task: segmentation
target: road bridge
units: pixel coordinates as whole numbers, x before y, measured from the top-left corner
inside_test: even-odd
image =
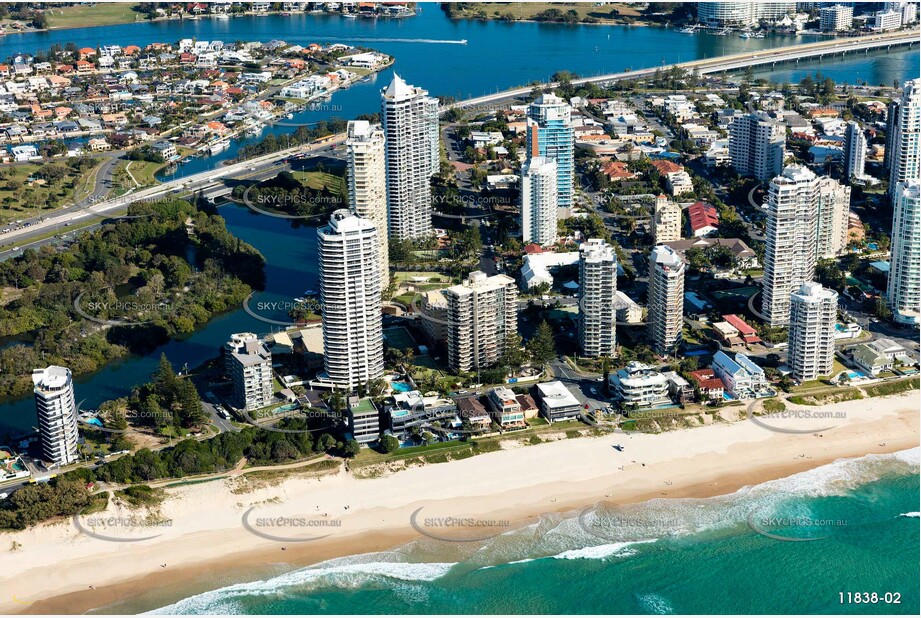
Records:
[[[780,63],[793,62],[798,63],[812,59],[822,59],[878,50],[889,50],[896,47],[909,47],[921,44],[921,30],[916,29],[845,39],[837,38],[814,43],[775,48],[672,64],[666,64],[642,69],[582,78],[571,80],[574,85],[594,83],[603,85],[622,80],[643,78],[653,76],[656,72],[676,67],[704,74],[709,74],[759,66],[774,66]],[[441,112],[456,108],[467,109],[487,106],[494,103],[530,94],[534,88],[550,88],[560,85],[555,82],[538,84],[477,97],[443,106]]]

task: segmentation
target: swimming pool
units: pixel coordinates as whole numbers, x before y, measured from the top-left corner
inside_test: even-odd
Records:
[[[84,421],[88,424],[100,427],[104,426],[103,422],[98,418],[96,417],[91,417],[87,419]]]
[[[275,408],[273,412],[284,412],[294,410],[300,408],[299,404],[295,403],[291,403],[289,404],[285,404],[276,408]]]
[[[728,393],[724,391],[723,394],[723,399],[726,401],[731,401],[734,399],[731,394]]]
[[[400,393],[407,392],[413,390],[411,385],[409,383],[401,381],[394,381],[389,384],[393,390]]]
[[[860,378],[865,378],[868,377],[864,374],[860,372],[852,370],[848,370],[846,373],[847,377],[852,380]]]

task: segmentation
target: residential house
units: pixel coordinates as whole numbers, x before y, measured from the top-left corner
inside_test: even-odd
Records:
[[[757,397],[765,393],[767,389],[767,381],[763,369],[751,362],[746,355],[737,352],[734,359],[720,349],[714,356],[712,366],[714,373],[721,378],[727,391],[736,399],[748,399]]]
[[[538,384],[537,391],[540,402],[541,414],[550,422],[554,422],[576,418],[581,412],[581,404],[566,386],[560,381]]]

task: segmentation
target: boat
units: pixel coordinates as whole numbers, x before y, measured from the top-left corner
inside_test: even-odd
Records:
[[[228,149],[230,145],[229,139],[224,139],[216,141],[210,144],[209,149],[210,154],[214,155]]]
[[[748,32],[744,32],[740,34],[739,37],[743,39],[748,39],[753,37],[754,36],[750,33]]]
[[[290,120],[291,119],[293,119],[294,115],[293,113],[287,113],[285,117]]]
[[[215,16],[216,19],[221,20],[227,20],[230,18],[228,14],[224,13],[220,13]]]
[[[753,38],[760,39],[764,39],[766,36],[766,34],[762,32],[760,32],[753,35],[752,34]]]
[[[187,157],[189,156],[182,158],[179,162],[184,164],[192,161],[192,157]]]
[[[311,296],[317,294],[317,291],[312,289],[306,289],[304,293],[305,296]]]
[[[696,26],[689,26],[678,30],[682,33],[693,34],[696,32]]]
[[[344,14],[343,17],[346,18],[353,18],[351,19],[357,18],[357,16],[352,14]]]

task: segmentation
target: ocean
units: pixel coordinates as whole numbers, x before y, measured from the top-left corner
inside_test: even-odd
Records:
[[[919,614],[919,448],[888,455],[873,455],[839,461],[789,477],[746,488],[729,495],[704,499],[662,499],[620,507],[600,503],[584,511],[542,516],[538,522],[473,545],[424,539],[387,552],[342,557],[263,580],[221,587],[150,611],[155,614],[668,614]],[[129,601],[105,608],[106,613],[152,610]],[[876,603],[851,603],[857,593],[877,593]]]

